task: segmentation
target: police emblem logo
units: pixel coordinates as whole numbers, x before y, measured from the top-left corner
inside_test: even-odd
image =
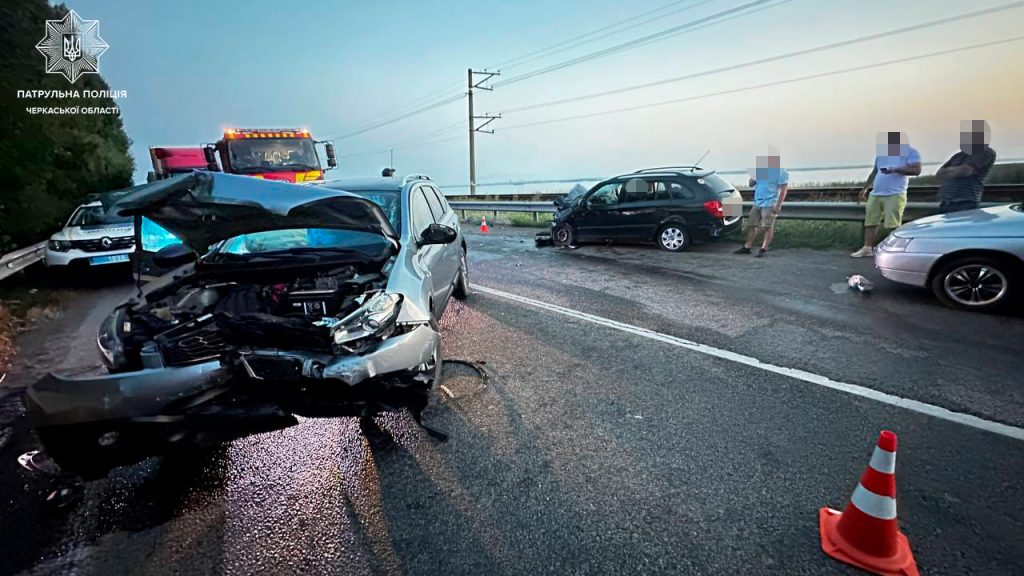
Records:
[[[46,20],[46,36],[35,46],[46,59],[45,69],[47,73],[63,75],[69,82],[75,83],[82,74],[94,74],[99,72],[99,58],[109,47],[99,34],[99,22],[95,20],[83,20],[74,10],[70,10],[61,20]]]

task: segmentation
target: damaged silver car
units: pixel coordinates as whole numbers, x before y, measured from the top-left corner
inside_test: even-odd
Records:
[[[63,469],[87,477],[101,476],[113,467],[179,448],[202,447],[296,424],[296,417],[371,417],[381,412],[408,409],[419,424],[431,390],[441,378],[441,344],[437,321],[451,298],[468,295],[465,243],[454,215],[434,186],[425,178],[381,179],[353,193],[324,186],[308,187],[216,173],[196,172],[147,185],[108,203],[111,213],[153,220],[184,242],[164,248],[154,256],[160,266],[176,268],[115,309],[101,325],[96,343],[108,372],[97,376],[50,374],[29,388],[26,400],[29,415],[46,450]]]

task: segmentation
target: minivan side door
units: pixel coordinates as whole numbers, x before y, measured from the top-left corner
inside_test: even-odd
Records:
[[[621,179],[599,185],[585,195],[573,219],[573,222],[578,240],[591,241],[618,237],[620,224],[617,209],[623,188]]]

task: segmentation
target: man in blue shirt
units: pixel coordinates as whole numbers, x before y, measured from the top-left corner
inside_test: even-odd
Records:
[[[754,205],[749,212],[747,223],[748,230],[745,245],[733,252],[737,254],[749,254],[759,232],[764,232],[763,243],[755,256],[763,257],[767,252],[774,235],[774,226],[775,220],[780,211],[788,190],[789,174],[781,165],[780,156],[758,156],[755,171],[749,183],[754,189]]]
[[[876,156],[873,168],[859,196],[860,201],[867,199],[864,227],[863,246],[849,256],[856,258],[873,256],[873,248],[886,234],[879,234],[879,227],[884,225],[885,230],[897,229],[902,223],[902,218],[907,200],[907,190],[910,176],[918,176],[921,172],[921,157],[917,150],[909,146],[909,139],[900,132],[884,132],[879,134],[876,143]]]

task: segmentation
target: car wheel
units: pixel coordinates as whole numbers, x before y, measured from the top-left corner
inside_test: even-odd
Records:
[[[456,282],[453,292],[453,296],[457,299],[464,300],[468,297],[470,292],[468,274],[467,250],[464,247],[460,249],[460,268],[457,275]]]
[[[552,231],[552,239],[555,245],[561,247],[565,247],[574,245],[575,239],[575,234],[571,226],[565,223],[557,225]]]
[[[942,303],[954,308],[987,311],[999,309],[1007,303],[1018,289],[1019,273],[1010,263],[997,259],[985,257],[967,257],[948,262],[932,277],[932,290]]]
[[[690,244],[690,236],[685,226],[675,223],[670,223],[662,226],[658,231],[656,240],[658,244],[662,249],[673,252],[680,252],[685,250]]]

